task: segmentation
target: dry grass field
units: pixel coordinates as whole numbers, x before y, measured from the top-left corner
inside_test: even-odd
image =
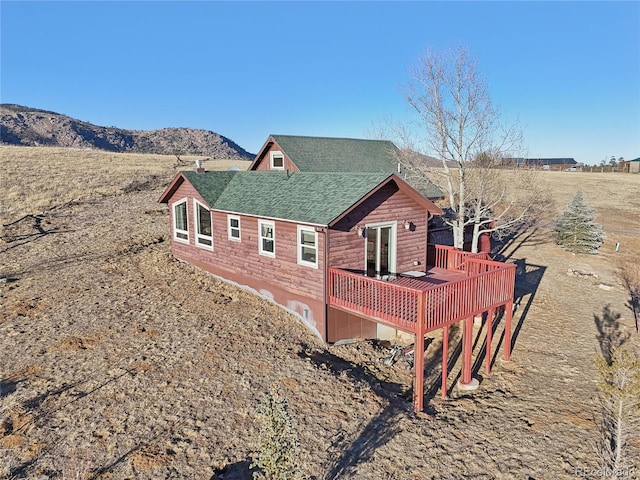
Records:
[[[73,201],[85,202],[113,196],[137,189],[147,189],[166,184],[167,180],[178,170],[192,167],[196,157],[180,156],[181,162],[174,156],[138,154],[111,153],[88,149],[81,149],[46,147],[29,147],[0,146],[2,157],[2,195],[0,207],[0,220],[4,223],[21,215],[35,213]],[[225,170],[232,165],[246,170],[250,162],[205,159],[204,166],[212,170]]]
[[[598,255],[572,255],[552,245],[549,222],[504,244],[501,254],[518,265],[513,352],[510,363],[496,359],[490,376],[483,373],[481,348],[486,330],[475,329],[478,388],[474,393],[452,389],[444,401],[437,392],[441,344],[436,334],[427,351],[427,409],[416,416],[406,400],[412,376],[402,365],[382,367],[383,346],[372,342],[327,347],[286,312],[268,302],[173,259],[169,249],[168,210],[156,200],[176,171],[193,167],[169,156],[113,154],[88,150],[0,147],[0,471],[0,478],[62,478],[67,479],[250,478],[248,467],[256,447],[256,408],[272,384],[279,384],[289,403],[301,447],[301,465],[312,479],[551,479],[597,477],[598,402],[594,357],[598,351],[597,324],[614,319],[622,332],[633,332],[627,294],[615,273],[620,263],[640,263],[640,175],[543,172],[540,178],[550,187],[556,206],[549,218],[562,211],[578,189],[599,215],[608,238]],[[640,477],[640,438],[634,438],[629,447],[636,460],[628,478]],[[502,354],[502,321],[493,336],[493,349]],[[227,169],[229,162],[206,160],[207,169]],[[454,385],[460,371],[460,360],[450,372],[449,385]],[[454,328],[453,344],[461,338]],[[640,346],[637,334],[630,341]]]

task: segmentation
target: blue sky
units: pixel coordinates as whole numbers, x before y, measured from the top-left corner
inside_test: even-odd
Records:
[[[640,2],[516,2],[207,2],[32,2],[0,1],[1,35],[0,101],[55,111],[100,125],[143,130],[167,127],[188,127],[212,130],[227,137],[256,154],[270,133],[363,138],[388,115],[403,123],[413,117],[400,91],[409,78],[409,69],[428,47],[442,49],[462,44],[472,50],[491,89],[493,99],[507,119],[521,123],[529,157],[573,157],[578,161],[593,165],[606,157],[640,157]]]

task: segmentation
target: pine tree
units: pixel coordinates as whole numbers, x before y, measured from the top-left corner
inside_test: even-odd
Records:
[[[600,427],[600,436],[599,455],[603,463],[601,476],[612,479],[627,476],[636,469],[634,463],[627,450],[628,442],[640,432],[640,356],[625,346],[613,350],[610,362],[603,357],[596,357],[596,366],[600,375],[600,398],[602,410],[602,419]]]
[[[602,226],[594,222],[597,216],[593,209],[584,203],[582,193],[577,192],[565,211],[559,215],[556,221],[555,234],[555,238],[556,244],[569,251],[576,253],[585,253],[596,254],[598,249],[604,241],[605,235],[603,231]]]
[[[282,395],[279,387],[275,386],[266,396],[257,412],[261,426],[259,434],[257,457],[252,466],[258,468],[253,477],[257,480],[302,480],[304,476],[298,466],[299,442],[297,435],[293,428],[292,420],[288,411],[288,403]]]

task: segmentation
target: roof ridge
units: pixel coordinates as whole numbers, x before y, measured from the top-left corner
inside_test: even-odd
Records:
[[[358,171],[356,172],[350,171],[299,171],[288,171],[289,176],[294,174],[299,175],[337,175],[341,176],[350,175],[383,175],[387,176],[396,173],[394,172],[377,172],[373,171],[369,172],[365,171]],[[235,173],[246,174],[261,174],[284,175],[288,174],[286,170],[247,170],[237,172]],[[217,171],[208,171],[205,173],[214,173]]]
[[[369,141],[374,142],[385,142],[394,143],[390,140],[384,139],[367,139],[351,137],[340,137],[320,136],[302,135],[280,134],[271,134],[270,136],[275,138],[278,137],[301,138],[316,139],[339,140]]]

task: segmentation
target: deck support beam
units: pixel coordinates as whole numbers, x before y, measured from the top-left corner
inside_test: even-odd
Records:
[[[473,390],[477,389],[479,384],[478,380],[472,378],[472,368],[473,328],[474,317],[469,317],[464,320],[463,347],[463,357],[462,376],[457,386],[462,390]]]
[[[419,333],[416,333],[414,347],[415,356],[414,361],[415,376],[414,395],[414,405],[416,412],[421,412],[423,409],[424,385],[424,336]]]
[[[449,326],[445,325],[443,329],[442,348],[442,368],[441,391],[441,398],[444,399],[447,397],[447,388],[448,366],[448,354],[449,332]]]
[[[485,370],[487,375],[490,374],[491,366],[491,355],[492,333],[492,328],[494,312],[494,309],[490,309],[487,313],[487,321],[486,346],[485,351],[486,363]]]
[[[504,305],[506,317],[505,332],[505,336],[504,355],[503,357],[504,361],[509,361],[511,353],[511,327],[513,311],[513,302],[510,302]]]
[[[414,408],[416,412],[422,412],[423,408],[424,394],[424,339],[425,331],[424,320],[425,316],[424,314],[425,294],[418,295],[418,307],[417,330],[415,334],[414,351],[414,367],[415,371],[414,390]]]
[[[472,354],[471,350],[473,344],[472,340],[473,332],[473,317],[470,317],[464,320],[463,347],[463,363],[462,384],[469,384],[471,381],[471,360]]]

